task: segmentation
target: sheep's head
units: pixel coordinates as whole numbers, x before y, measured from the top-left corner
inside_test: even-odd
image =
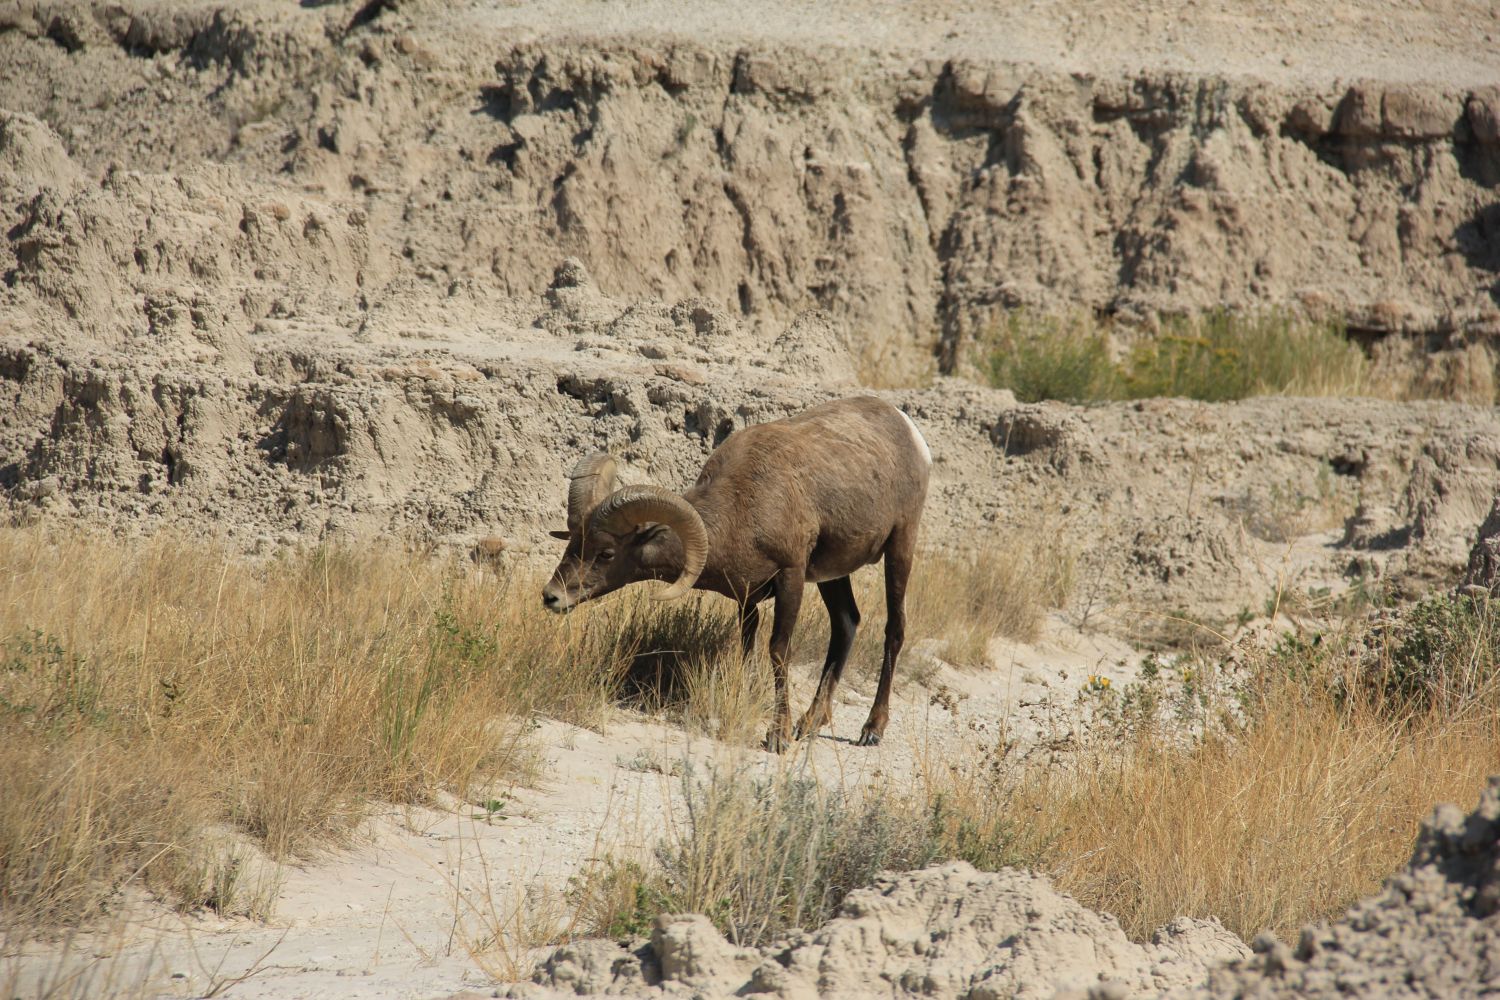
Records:
[[[677,580],[670,586],[652,596],[664,600],[679,598],[691,589],[706,561],[707,535],[697,512],[682,498],[656,486],[634,486],[613,490],[615,461],[602,453],[580,461],[571,474],[567,532],[553,532],[554,537],[568,539],[564,555],[542,595],[545,608],[562,613],[585,601],[601,597],[630,583],[657,578],[675,570]]]

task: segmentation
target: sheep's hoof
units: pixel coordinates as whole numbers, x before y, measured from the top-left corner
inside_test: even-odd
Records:
[[[793,736],[794,740],[799,741],[815,735],[823,726],[828,724],[828,719],[821,722],[815,722],[803,717],[796,725]]]
[[[881,742],[882,736],[881,732],[866,728],[861,733],[856,745],[863,747],[876,746]]]
[[[785,753],[789,747],[789,741],[786,735],[778,730],[771,730],[767,735],[762,747],[767,751],[778,754]]]

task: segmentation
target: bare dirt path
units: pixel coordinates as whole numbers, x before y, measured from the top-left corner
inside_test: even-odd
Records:
[[[748,5],[718,0],[701,3],[659,0],[621,5],[566,0],[560,3],[473,3],[466,16],[488,25],[527,29],[540,35],[583,36],[661,34],[699,41],[724,40],[932,54],[1033,64],[1088,75],[1131,75],[1146,72],[1216,73],[1277,83],[1325,84],[1358,78],[1452,86],[1485,86],[1500,80],[1500,12],[1485,2],[1414,3],[1401,0],[1331,3],[1313,1],[1228,3],[1211,0],[1112,0],[1102,3],[899,2],[861,2],[832,5],[792,2]]]

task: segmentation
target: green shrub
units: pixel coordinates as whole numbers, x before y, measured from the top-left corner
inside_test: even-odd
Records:
[[[1367,362],[1359,348],[1348,341],[1337,327],[1297,320],[1281,312],[1245,317],[1219,310],[1194,320],[1171,320],[1161,336],[1142,342],[1130,352],[1124,377],[1128,397],[1176,396],[1211,401],[1222,401],[1269,394],[1325,395],[1354,395],[1364,390],[1367,382]]]
[[[1440,594],[1430,596],[1404,612],[1380,637],[1375,657],[1368,667],[1378,692],[1393,706],[1403,710],[1445,709],[1451,712],[1494,692],[1500,672],[1500,632],[1497,628],[1492,603],[1488,598]]]
[[[972,821],[943,807],[902,808],[878,793],[861,797],[829,789],[791,770],[760,777],[742,768],[714,765],[705,778],[684,775],[687,819],[678,832],[660,845],[651,864],[607,861],[598,869],[574,881],[571,894],[582,927],[588,932],[622,936],[645,934],[655,913],[691,911],[707,914],[731,941],[749,946],[767,942],[794,928],[813,929],[831,917],[850,890],[869,884],[881,870],[911,870],[954,855],[944,840],[949,826],[960,831],[977,856],[982,838]]]
[[[1008,315],[1003,328],[990,340],[983,366],[993,386],[1010,389],[1022,403],[1051,399],[1077,403],[1124,398],[1121,373],[1111,356],[1108,336],[1079,322],[1070,322],[1051,317],[1032,317],[1019,312]]]
[[[1355,395],[1367,391],[1369,362],[1336,325],[1306,321],[1278,312],[1244,316],[1221,310],[1191,319],[1167,319],[1159,336],[1142,338],[1117,361],[1112,350],[1109,331],[1081,320],[1066,321],[1014,312],[986,342],[981,366],[994,386],[1011,389],[1024,403],[1048,399],[1081,402],[1180,396],[1213,402],[1270,394]]]

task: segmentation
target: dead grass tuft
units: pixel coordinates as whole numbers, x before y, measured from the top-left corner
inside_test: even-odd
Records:
[[[1010,793],[1003,811],[1016,819],[1016,849],[1089,906],[1117,914],[1128,933],[1139,940],[1176,915],[1215,916],[1247,941],[1266,929],[1288,938],[1307,921],[1334,917],[1357,899],[1375,890],[1409,855],[1417,823],[1437,801],[1469,801],[1476,795],[1500,750],[1500,722],[1479,712],[1457,719],[1431,715],[1399,724],[1367,708],[1341,709],[1325,698],[1307,698],[1305,690],[1288,688],[1272,695],[1277,707],[1236,738],[1219,733],[1186,748],[1145,733],[1120,756],[1094,755],[1067,772],[1029,771]]]
[[[928,783],[927,797],[946,795],[973,828],[995,832],[1010,854],[1045,872],[1088,905],[1116,914],[1132,937],[1143,938],[1175,916],[1216,917],[1247,941],[1265,929],[1287,938],[1308,921],[1334,917],[1407,861],[1419,820],[1439,801],[1472,802],[1500,755],[1500,688],[1495,684],[1498,647],[1487,608],[1457,599],[1420,604],[1404,613],[1400,629],[1373,628],[1367,621],[1315,640],[1290,638],[1249,662],[1249,681],[1230,699],[1208,693],[1199,666],[1157,672],[1130,691],[1090,691],[1126,720],[1120,741],[1105,739],[1074,757],[1067,765],[1006,764],[938,774]],[[1177,701],[1192,704],[1196,738],[1154,709],[1166,700],[1169,674]]]
[[[530,718],[540,713],[588,726],[602,725],[619,681],[644,641],[678,647],[713,638],[657,616],[643,599],[605,602],[560,620],[535,611],[540,582],[523,569],[499,576],[391,550],[325,549],[254,566],[206,544],[164,537],[148,543],[56,537],[31,529],[0,531],[0,799],[0,909],[7,927],[24,930],[71,923],[101,914],[124,886],[139,885],[184,906],[243,912],[263,911],[267,894],[241,877],[247,848],[281,860],[345,840],[371,800],[419,803],[441,788],[468,799],[533,774]]]

